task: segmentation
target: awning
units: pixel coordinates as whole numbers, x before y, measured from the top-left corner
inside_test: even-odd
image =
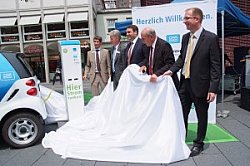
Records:
[[[43,23],[50,23],[59,22],[63,22],[64,14],[58,14],[54,15],[45,15],[44,18]]]
[[[86,20],[87,22],[88,18],[88,12],[80,12],[76,13],[69,13],[68,16],[68,22],[77,21],[82,21]]]
[[[40,16],[27,16],[25,17],[21,17],[20,22],[19,20],[19,25],[26,25],[35,24],[39,24],[40,18]]]
[[[7,26],[11,26],[15,25],[17,18],[16,17],[13,17],[9,18],[0,18],[0,27]]]
[[[115,22],[115,29],[119,30],[123,36],[126,36],[126,30],[129,25],[132,25],[132,19],[128,19],[130,20],[127,20],[119,22]]]

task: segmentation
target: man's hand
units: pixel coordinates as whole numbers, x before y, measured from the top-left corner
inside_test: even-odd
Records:
[[[139,72],[145,73],[147,69],[146,66],[141,66],[139,70]]]
[[[157,75],[153,74],[150,76],[150,82],[156,82],[157,80]]]
[[[173,74],[174,73],[170,70],[166,71],[163,75],[164,76],[168,76],[166,75],[172,76]]]
[[[82,78],[84,80],[88,79],[87,78],[87,75],[83,75]]]
[[[208,103],[213,102],[216,96],[216,94],[211,92],[209,92],[207,96],[207,101]]]

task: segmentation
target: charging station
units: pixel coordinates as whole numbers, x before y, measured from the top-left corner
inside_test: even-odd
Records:
[[[83,88],[82,75],[81,58],[80,45],[80,41],[78,40],[66,40],[62,41],[58,41],[59,46],[59,50],[61,54],[62,68],[63,87],[64,95],[66,100],[66,104],[68,115],[68,119],[71,120],[76,118],[84,114],[84,95]]]

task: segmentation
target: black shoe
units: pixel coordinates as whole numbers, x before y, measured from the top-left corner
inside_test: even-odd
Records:
[[[197,146],[193,146],[191,149],[190,157],[193,157],[199,155],[203,150],[203,146],[199,146],[199,147]]]

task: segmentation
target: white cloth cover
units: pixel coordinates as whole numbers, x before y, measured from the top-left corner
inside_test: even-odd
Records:
[[[65,158],[74,158],[103,161],[126,162],[157,163],[169,163],[189,158],[190,151],[188,147],[185,143],[185,129],[183,119],[181,104],[176,90],[172,81],[171,77],[157,77],[157,83],[150,83],[148,75],[139,73],[139,67],[135,65],[130,65],[123,73],[120,80],[119,85],[116,91],[112,93],[112,84],[109,82],[101,95],[93,98],[85,108],[85,115],[76,120],[67,123],[56,131],[49,132],[42,141],[42,145],[46,148],[51,148],[57,154],[61,155]]]
[[[41,97],[43,98],[45,105],[47,113],[47,118],[45,119],[45,123],[48,124],[55,123],[59,121],[66,121],[68,120],[68,116],[65,101],[65,96],[53,90],[40,85],[40,87]]]

